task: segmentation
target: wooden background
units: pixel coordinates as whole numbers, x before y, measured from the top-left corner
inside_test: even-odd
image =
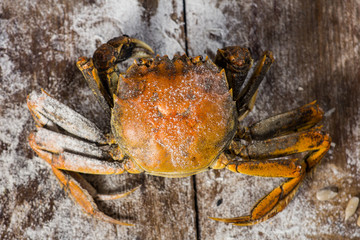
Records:
[[[344,210],[350,197],[360,194],[359,174],[360,164],[360,43],[360,1],[322,1],[318,0],[292,1],[256,1],[214,0],[204,1],[172,0],[102,1],[98,0],[80,1],[34,1],[6,0],[0,3],[0,219],[0,239],[360,239],[360,228],[355,225],[360,211],[344,223]],[[235,174],[225,170],[204,172],[194,177],[178,179],[167,179],[145,175],[97,176],[88,178],[101,191],[129,189],[141,183],[143,187],[125,199],[99,203],[101,210],[114,217],[135,222],[135,227],[116,226],[89,218],[74,204],[59,186],[48,165],[36,156],[27,144],[27,136],[35,127],[25,103],[26,96],[32,91],[44,88],[55,97],[95,122],[104,130],[109,130],[109,125],[102,117],[103,113],[75,65],[76,58],[83,55],[88,56],[102,43],[120,34],[127,34],[145,41],[161,55],[187,52],[191,55],[207,55],[213,58],[217,48],[232,45],[249,46],[256,60],[264,49],[273,51],[276,61],[261,87],[255,109],[244,122],[249,123],[300,106],[316,99],[325,112],[324,129],[330,133],[333,139],[332,147],[313,176],[307,178],[295,198],[284,211],[268,221],[252,227],[238,227],[212,221],[207,216],[231,217],[247,214],[253,204],[267,192],[279,183],[279,179],[265,179]],[[339,194],[335,199],[327,202],[320,202],[315,198],[316,191],[325,186],[338,186]]]

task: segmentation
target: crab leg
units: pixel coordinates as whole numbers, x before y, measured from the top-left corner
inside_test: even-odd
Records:
[[[29,135],[29,141],[31,145],[37,149],[41,150],[45,150],[52,153],[59,154],[63,152],[70,151],[73,153],[81,154],[85,156],[98,158],[101,159],[109,158],[109,156],[95,143],[81,140],[77,138],[66,135],[40,127],[37,127],[37,131],[33,132]]]
[[[235,161],[231,162],[226,166],[229,170],[234,172],[239,173],[255,176],[268,177],[281,177],[292,178],[297,177],[301,175],[303,171],[302,167],[298,159],[290,159],[268,160],[263,160],[241,161]]]
[[[253,225],[266,220],[272,217],[283,210],[294,196],[299,186],[306,174],[306,165],[303,161],[301,169],[299,176],[290,179],[278,187],[274,189],[267,195],[258,201],[252,209],[250,215],[240,217],[232,218],[210,218],[214,220],[230,223],[233,223],[234,225],[245,226]]]
[[[244,159],[264,159],[275,158],[297,153],[311,151],[310,155],[306,158],[308,158],[318,152],[322,153],[326,153],[329,148],[331,140],[328,134],[326,134],[320,131],[320,128],[316,127],[311,129],[301,132],[260,141],[253,142],[247,146],[241,149],[238,155],[239,156]]]
[[[30,145],[35,152],[43,159],[49,163],[50,165],[59,169],[84,173],[93,174],[122,174],[125,170],[124,166],[122,162],[112,161],[108,161],[90,157],[72,153],[70,152],[64,151],[57,153],[52,152],[53,149],[49,148],[44,148],[45,144],[41,142],[42,143],[37,143],[35,139],[36,137],[36,133],[32,133],[29,137],[29,141]]]
[[[306,174],[306,163],[297,159],[282,159],[278,160],[263,160],[241,161],[234,161],[229,163],[226,167],[233,172],[264,177],[285,177],[290,178],[289,180],[273,190],[267,195],[258,201],[252,209],[250,214],[251,215],[233,218],[211,218],[211,219],[243,226],[253,225],[266,220],[283,210],[291,199],[292,199]]]
[[[63,186],[73,199],[77,203],[82,207],[83,211],[101,220],[117,224],[130,226],[131,224],[125,223],[112,218],[99,211],[93,199],[108,200],[124,197],[137,189],[137,187],[125,193],[109,194],[98,194],[94,188],[83,178],[76,172],[96,174],[120,174],[125,171],[134,172],[139,172],[137,168],[129,161],[124,160],[120,161],[109,161],[110,156],[105,152],[103,148],[112,148],[106,144],[106,138],[94,124],[82,116],[51,97],[44,92],[40,95],[33,93],[28,96],[28,106],[35,120],[40,126],[37,130],[29,135],[29,143],[32,148],[39,156],[50,164],[55,175]],[[60,133],[59,131],[66,132],[75,136],[74,137]],[[95,136],[98,132],[101,136]]]
[[[331,140],[328,134],[321,132],[319,127],[313,126],[321,120],[323,114],[322,110],[313,102],[296,109],[261,121],[252,125],[248,128],[242,129],[238,135],[242,138],[248,140],[257,140],[245,146],[233,141],[230,150],[236,155],[248,160],[227,162],[222,160],[223,166],[234,172],[265,177],[286,177],[290,179],[278,187],[273,190],[263,198],[259,200],[252,209],[250,215],[234,218],[212,218],[212,219],[244,226],[256,224],[268,219],[284,209],[295,194],[306,174],[308,172],[316,166],[329,149]],[[276,158],[301,152],[309,152],[302,160],[292,159],[268,160],[275,157]],[[285,135],[289,133],[293,134]]]
[[[78,173],[74,172],[60,170],[55,167],[52,167],[53,172],[61,184],[75,202],[80,205],[80,206],[84,212],[102,221],[110,222],[110,223],[128,226],[133,226],[133,224],[125,223],[110,217],[99,210],[91,194],[94,189],[89,187],[90,184],[84,184],[85,179],[82,178]]]
[[[286,177],[291,179],[274,189],[267,195],[258,201],[252,209],[250,214],[251,215],[233,218],[211,218],[214,220],[221,221],[243,226],[253,225],[268,219],[284,209],[290,201],[292,199],[306,174],[306,162],[299,163],[298,159],[284,159],[280,160],[265,160],[232,162],[226,167],[230,170],[239,173],[264,177]]]
[[[138,187],[124,193],[108,194],[100,194],[83,178],[76,172],[95,174],[120,174],[127,170],[125,165],[121,162],[113,161],[112,162],[71,153],[65,151],[58,154],[50,152],[49,145],[45,142],[36,143],[37,138],[42,138],[36,135],[38,132],[30,134],[30,145],[39,156],[50,164],[55,175],[68,193],[77,204],[79,204],[84,212],[101,220],[120,225],[132,226],[132,224],[122,222],[108,216],[99,210],[98,209],[93,199],[94,198],[101,200],[111,200],[124,197],[135,191]],[[69,136],[63,136],[55,139],[60,140]],[[57,151],[60,146],[55,146],[53,150]]]
[[[263,80],[267,72],[274,61],[273,52],[267,51],[263,53],[262,58],[258,62],[252,75],[247,83],[241,91],[238,98],[237,103],[238,114],[240,120],[244,118],[252,109],[256,100],[256,96],[259,86]]]
[[[316,166],[328,150],[330,146],[330,136],[321,132],[317,128],[313,128],[303,132],[290,135],[282,136],[266,140],[253,143],[241,149],[238,155],[243,158],[250,161],[230,162],[226,167],[232,171],[252,175],[268,177],[288,177],[292,178],[275,189],[259,201],[253,208],[250,215],[237,218],[212,218],[215,220],[227,222],[237,225],[252,225],[266,220],[284,209],[295,194],[306,173]],[[310,151],[300,163],[295,160],[266,160],[269,159],[306,151]],[[259,159],[257,160],[250,160],[251,159]]]
[[[240,138],[248,140],[264,140],[269,138],[283,135],[295,132],[299,132],[310,128],[314,126],[321,120],[323,116],[323,112],[316,103],[314,100],[313,102],[298,108],[285,113],[280,114],[260,121],[251,125],[251,126],[240,129],[238,134]]]
[[[106,138],[100,129],[93,123],[84,117],[65,105],[48,95],[43,89],[40,94],[33,92],[27,97],[27,105],[35,120],[41,127],[50,122],[54,123],[65,130],[71,134],[90,141],[95,142],[102,143],[106,142]]]

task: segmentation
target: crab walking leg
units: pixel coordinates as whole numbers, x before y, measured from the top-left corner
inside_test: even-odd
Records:
[[[57,101],[49,96],[43,91],[40,96],[33,92],[28,98],[28,106],[36,122],[43,127],[38,127],[37,131],[33,132],[29,135],[29,143],[33,150],[43,159],[51,165],[55,175],[75,202],[80,205],[83,211],[101,220],[116,224],[131,226],[132,224],[125,223],[110,217],[98,210],[93,198],[101,200],[112,200],[124,197],[138,189],[139,186],[127,192],[107,194],[99,194],[78,172],[94,174],[120,174],[126,171],[136,173],[140,171],[130,162],[126,161],[108,161],[109,155],[101,148],[111,148],[111,146],[100,144],[97,141],[105,142],[105,138],[97,127],[77,113]],[[90,140],[87,141],[59,133],[58,126],[78,137]],[[116,159],[121,160],[123,155],[118,153]],[[93,136],[98,133],[100,137]],[[91,133],[87,133],[88,129]]]
[[[237,107],[239,118],[240,120],[244,118],[252,109],[254,105],[256,98],[257,91],[267,72],[274,61],[274,57],[271,51],[264,52],[262,58],[258,62],[252,75],[247,83],[241,91],[238,98],[237,103]]]
[[[107,161],[80,155],[68,152],[64,152],[57,154],[47,151],[40,149],[30,138],[30,145],[32,148],[38,155],[40,157],[46,161],[52,166],[60,169],[78,172],[90,174],[120,174],[124,173],[125,169],[121,162],[113,161]]]
[[[320,132],[320,127],[315,127],[308,130],[301,132],[288,135],[281,136],[266,140],[253,142],[247,146],[245,146],[240,150],[238,154],[241,158],[246,159],[264,159],[275,158],[293,154],[303,152],[310,152],[305,159],[309,159],[311,162],[326,153],[330,147],[331,139],[329,135],[321,131]],[[314,155],[315,157],[311,157]]]
[[[109,194],[101,194],[97,193],[95,197],[96,197],[96,199],[105,201],[110,200],[114,200],[125,197],[132,193],[141,187],[141,185],[138,186],[128,191],[124,192],[115,193]]]
[[[39,97],[33,92],[28,99],[28,105],[36,121],[42,125],[45,121],[52,126],[59,126],[68,132],[78,137],[91,141],[89,142],[41,127],[38,128],[38,131],[32,132],[29,136],[29,142],[34,151],[41,157],[49,163],[57,168],[85,173],[102,174],[119,174],[124,172],[124,170],[134,173],[142,171],[129,161],[124,162],[117,156],[124,156],[120,153],[116,153],[118,161],[107,161],[103,159],[111,158],[101,148],[112,147],[108,145],[100,146],[106,143],[105,137],[101,131],[90,121],[83,117],[79,114],[49,96],[44,91]],[[39,114],[42,117],[38,118]],[[98,133],[100,137],[96,136]]]
[[[29,136],[29,143],[31,147],[38,155],[52,166],[60,169],[77,172],[92,174],[121,174],[125,171],[140,172],[136,167],[127,160],[119,161],[104,160],[110,158],[107,154],[106,154],[95,144],[82,141],[72,137],[40,128],[37,132],[32,132]]]
[[[56,169],[60,171],[61,171],[65,174],[70,174],[68,175],[73,176],[80,185],[83,188],[95,199],[105,201],[110,200],[114,200],[125,197],[132,193],[138,189],[139,189],[141,185],[138,186],[128,191],[124,192],[117,192],[113,193],[105,194],[98,193],[96,189],[86,180],[79,174],[75,172]]]
[[[234,161],[229,163],[226,167],[233,172],[264,177],[281,177],[292,178],[275,189],[274,189],[267,195],[258,201],[252,209],[250,214],[251,215],[233,218],[211,218],[211,219],[224,222],[231,223],[235,225],[243,225],[241,226],[253,225],[266,220],[270,218],[285,208],[287,204],[293,197],[305,175],[306,171],[306,163],[304,162],[300,163],[298,159],[281,159],[279,160],[265,160],[243,161]]]
[[[109,155],[105,153],[105,151],[95,143],[91,142],[84,141],[80,139],[66,135],[40,127],[37,127],[37,130],[29,134],[29,139],[30,145],[37,149],[43,150],[54,153],[59,154],[66,151],[74,153],[78,153],[80,155],[102,159],[109,158]]]
[[[267,195],[258,201],[252,209],[250,215],[240,217],[230,218],[210,218],[214,220],[230,223],[233,223],[234,225],[245,226],[253,225],[266,220],[272,217],[283,210],[291,200],[294,196],[297,190],[305,176],[306,170],[306,165],[304,161],[298,176],[290,179],[278,187],[274,189]]]
[[[98,210],[93,198],[101,200],[112,200],[124,197],[135,191],[139,186],[127,192],[108,194],[100,194],[83,178],[77,172],[96,174],[120,174],[127,170],[134,172],[136,171],[132,165],[117,161],[108,161],[97,158],[103,158],[107,156],[96,144],[87,142],[68,136],[42,128],[39,128],[37,132],[30,133],[29,140],[30,145],[37,154],[51,165],[54,173],[60,182],[75,202],[79,204],[85,212],[101,220],[123,225],[132,225],[114,219],[106,215]]]
[[[238,155],[246,159],[257,159],[237,163],[231,161],[227,166],[228,169],[236,172],[267,177],[288,177],[292,178],[275,189],[259,201],[253,208],[250,215],[241,217],[225,219],[226,218],[212,218],[215,220],[222,221],[244,226],[256,224],[268,219],[284,209],[295,194],[307,172],[315,167],[329,149],[331,140],[329,136],[319,131],[319,128],[313,128],[307,131],[256,142],[249,145],[241,150]],[[279,157],[306,151],[310,151],[301,161],[300,165],[296,164],[296,160],[268,160],[266,159]]]
[[[280,159],[278,160],[263,160],[241,161],[234,161],[229,163],[226,168],[233,172],[245,174],[254,176],[269,177],[280,177],[291,178],[298,177],[303,173],[302,165],[300,164],[298,159]]]
[[[93,123],[81,115],[65,105],[48,95],[43,89],[40,94],[36,93],[35,91],[30,94],[27,99],[27,104],[33,116],[38,123],[44,122],[46,118],[47,119],[59,126],[68,132],[74,135],[79,137],[93,142],[102,143],[106,143],[106,138],[100,129]]]
[[[73,199],[76,203],[80,205],[83,211],[91,216],[96,218],[102,221],[110,222],[110,223],[128,226],[133,226],[133,224],[125,223],[110,217],[99,210],[91,194],[93,192],[93,188],[85,185],[85,188],[83,182],[85,181],[79,174],[75,172],[71,172],[60,170],[55,167],[52,167],[53,172],[61,184]]]
[[[290,133],[303,131],[313,127],[321,120],[323,116],[323,112],[316,103],[316,101],[314,101],[301,107],[295,109],[260,121],[251,125],[251,126],[243,128],[239,130],[239,137],[243,139],[250,140],[263,140],[278,136],[284,135]]]

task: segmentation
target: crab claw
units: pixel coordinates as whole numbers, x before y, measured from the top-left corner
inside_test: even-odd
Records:
[[[128,38],[129,44],[131,44],[134,46],[132,50],[132,58],[146,58],[151,57],[154,55],[154,51],[153,50],[149,45],[142,41],[134,38]]]
[[[145,58],[152,57],[154,53],[151,47],[144,42],[140,40],[123,35],[124,36],[117,37],[110,40],[105,44],[101,45],[94,53],[93,58],[95,68],[99,71],[105,71],[110,68],[117,64],[130,58]]]

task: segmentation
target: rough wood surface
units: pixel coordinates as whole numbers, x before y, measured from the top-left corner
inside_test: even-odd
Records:
[[[220,225],[208,219],[207,216],[219,216],[226,217],[246,215],[255,202],[274,187],[278,185],[280,181],[244,176],[238,176],[225,171],[217,171],[207,172],[196,176],[200,234],[201,239],[345,239],[359,238],[360,230],[355,223],[355,216],[344,224],[344,210],[351,195],[359,194],[358,171],[359,171],[360,111],[359,90],[360,92],[359,44],[360,30],[358,25],[360,7],[359,2],[351,1],[344,2],[336,1],[289,1],[284,4],[277,1],[213,1],[204,8],[205,3],[200,4],[195,1],[187,4],[187,20],[189,45],[189,52],[194,55],[205,52],[212,57],[215,53],[216,49],[228,45],[244,45],[250,47],[255,58],[265,50],[273,50],[276,60],[261,88],[255,109],[245,122],[253,122],[273,114],[280,113],[316,100],[325,111],[324,128],[331,134],[333,141],[332,147],[313,176],[307,179],[300,189],[296,197],[282,213],[265,223],[252,227],[239,228],[234,226]],[[317,190],[330,185],[339,186],[340,195],[332,201],[320,202],[315,197]],[[203,39],[209,39],[202,45]]]
[[[346,204],[351,197],[360,194],[360,189],[358,172],[360,168],[360,46],[360,1],[242,1],[219,0],[201,1],[146,1],[60,1],[15,1],[5,0],[0,5],[0,231],[0,239],[285,239],[360,239],[360,230],[355,223],[360,211],[344,223]],[[100,222],[84,215],[59,186],[46,163],[34,155],[27,143],[27,136],[35,127],[25,102],[27,94],[36,89],[44,88],[55,97],[95,122],[104,130],[109,130],[109,125],[103,118],[103,113],[75,65],[76,58],[83,55],[90,56],[98,45],[122,33],[144,40],[158,53],[171,55],[188,51],[190,55],[208,55],[213,58],[217,49],[224,46],[237,45],[249,47],[256,60],[264,50],[273,50],[276,60],[261,87],[255,109],[243,123],[249,123],[302,105],[316,99],[325,112],[324,127],[333,137],[332,147],[313,176],[306,179],[295,198],[284,211],[268,221],[252,227],[237,227],[209,220],[208,216],[229,217],[247,214],[253,204],[284,179],[265,179],[235,174],[225,170],[200,173],[195,178],[169,179],[144,175],[126,175],[108,177],[88,176],[89,180],[101,191],[129,189],[141,183],[143,187],[125,199],[99,203],[101,209],[113,217],[137,223],[136,227],[122,227]],[[337,186],[340,194],[331,201],[321,202],[316,199],[316,191],[327,186]]]

